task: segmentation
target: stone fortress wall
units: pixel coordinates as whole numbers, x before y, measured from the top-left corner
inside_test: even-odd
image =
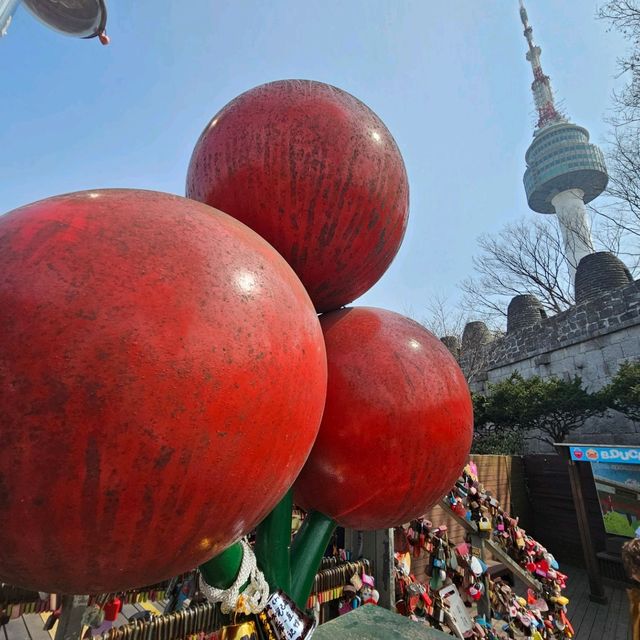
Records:
[[[624,360],[640,360],[640,280],[634,281],[624,264],[609,252],[597,252],[582,258],[576,273],[576,305],[555,316],[547,317],[538,300],[530,295],[516,296],[509,305],[506,335],[495,339],[483,323],[475,322],[467,324],[457,355],[468,377],[472,392],[486,393],[490,384],[501,381],[517,371],[525,378],[533,376],[570,378],[579,375],[589,391],[596,391],[606,385]],[[571,436],[572,441],[587,443],[640,444],[640,424],[636,424],[617,412],[611,411],[603,416],[589,419],[584,427]],[[453,352],[457,347],[452,338],[444,337],[443,341]],[[535,441],[530,452],[546,450],[544,445]]]

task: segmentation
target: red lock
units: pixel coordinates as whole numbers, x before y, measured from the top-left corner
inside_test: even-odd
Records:
[[[117,619],[118,615],[122,609],[122,600],[117,597],[110,600],[104,607],[104,617],[105,621],[109,621],[113,622]]]
[[[468,592],[473,601],[477,601],[481,599],[483,594],[484,589],[480,583],[476,583],[469,586]]]

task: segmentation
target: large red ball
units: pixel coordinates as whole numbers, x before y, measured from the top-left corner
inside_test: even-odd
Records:
[[[393,312],[370,308],[349,308],[322,316],[321,321],[325,337],[328,363],[327,401],[318,438],[296,484],[296,500],[304,507],[321,511],[345,527],[367,530],[381,529],[401,524],[421,515],[451,488],[465,465],[471,445],[473,422],[471,398],[464,376],[453,358],[441,342],[419,324]]]
[[[259,86],[239,96],[217,113],[201,135],[193,152],[187,176],[187,196],[219,208],[242,221],[266,239],[284,256],[303,282],[319,312],[336,309],[360,296],[379,280],[397,253],[405,232],[408,214],[408,184],[404,164],[396,143],[383,123],[367,106],[345,91],[319,82],[299,80],[283,80]]]
[[[0,580],[49,592],[86,593],[120,590],[161,580],[189,569],[218,553],[261,521],[293,483],[316,437],[326,394],[326,358],[320,324],[307,294],[291,268],[262,238],[234,219],[195,201],[150,191],[110,190],[72,194],[44,200],[1,216],[0,220]]]

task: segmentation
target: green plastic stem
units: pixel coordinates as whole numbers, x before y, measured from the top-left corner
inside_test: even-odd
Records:
[[[257,526],[255,550],[258,568],[263,572],[272,592],[277,589],[281,589],[288,594],[291,588],[290,552],[293,493],[290,489],[282,499],[264,520]]]
[[[211,559],[199,567],[204,580],[211,586],[221,589],[228,589],[234,582],[239,572],[243,557],[243,550],[242,545],[238,542],[233,545],[217,556]]]
[[[337,525],[337,523],[327,516],[314,510],[307,516],[293,542],[291,549],[291,565],[292,569],[291,584],[291,590],[289,594],[300,609],[304,610],[311,592],[314,580],[326,548],[329,543]]]

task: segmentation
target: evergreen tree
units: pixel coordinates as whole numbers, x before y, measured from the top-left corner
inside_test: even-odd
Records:
[[[606,406],[621,412],[634,421],[640,421],[640,362],[627,362],[621,364],[618,371],[609,384],[600,391],[600,395],[601,399]]]

